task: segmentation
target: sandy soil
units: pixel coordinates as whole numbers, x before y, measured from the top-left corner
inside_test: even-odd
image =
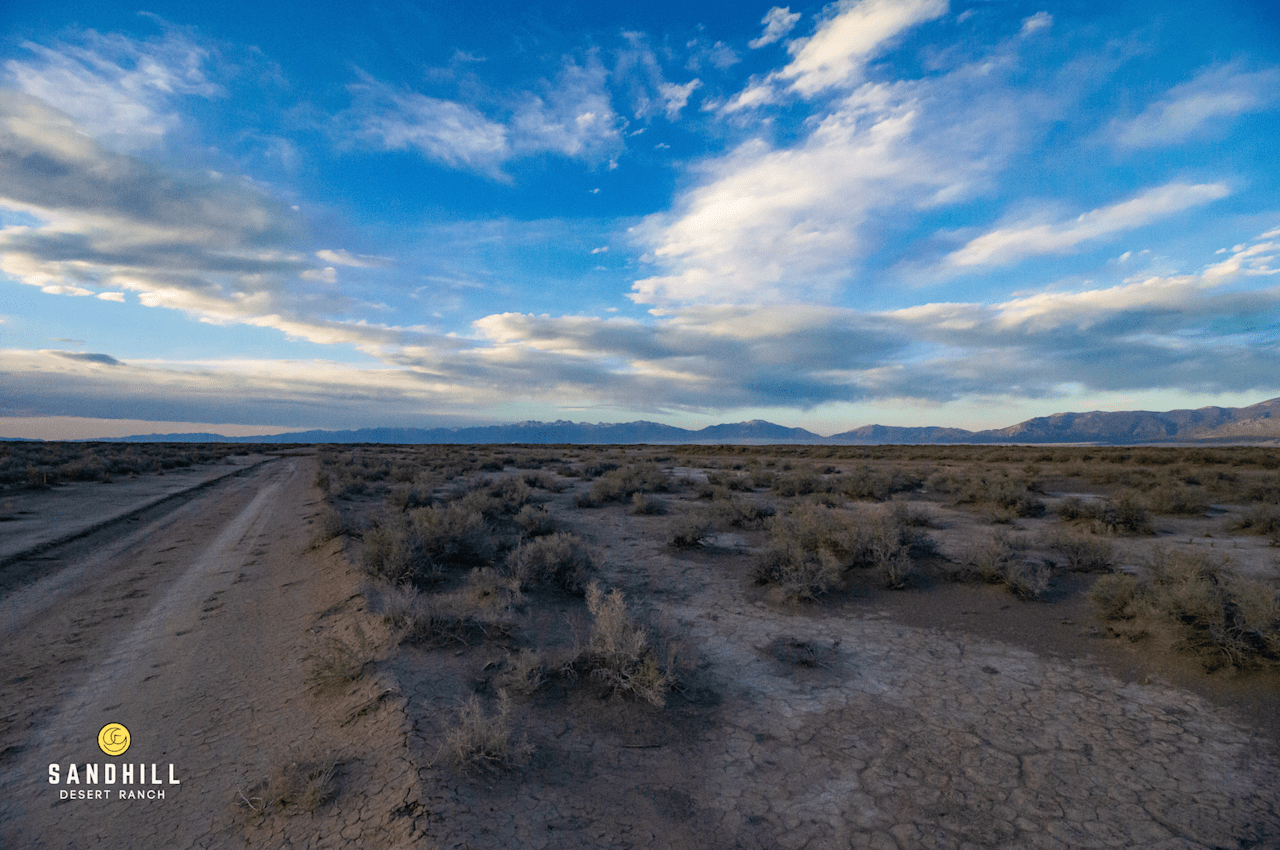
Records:
[[[114,524],[69,546],[47,550],[47,577],[4,598],[0,660],[4,713],[0,720],[0,787],[7,789],[0,812],[0,845],[7,847],[205,847],[345,844],[342,830],[382,832],[389,847],[409,834],[390,825],[392,809],[402,804],[412,775],[399,760],[398,715],[371,710],[343,726],[353,709],[380,692],[373,676],[334,696],[309,692],[309,662],[330,637],[345,634],[360,622],[357,580],[336,546],[308,553],[310,517],[317,506],[312,457],[285,457],[207,488],[161,516]],[[259,814],[243,803],[265,779],[295,763],[332,765],[335,789],[353,809],[326,807],[293,818]],[[146,764],[147,785],[102,784],[67,783],[70,764]],[[122,723],[133,735],[126,754],[114,759],[98,751],[97,732],[107,722]],[[119,800],[116,795],[125,787],[165,792],[162,800]],[[109,790],[112,800],[60,799],[61,790]],[[48,782],[48,764],[60,765],[60,785]],[[152,764],[158,765],[160,785],[150,785]],[[180,784],[168,783],[170,764]]]

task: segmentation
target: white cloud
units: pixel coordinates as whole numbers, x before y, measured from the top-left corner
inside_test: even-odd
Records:
[[[1024,19],[1022,25],[1020,32],[1021,36],[1025,37],[1041,30],[1047,29],[1052,26],[1053,18],[1048,12],[1041,11],[1033,15]]]
[[[100,300],[124,303],[125,299],[123,292],[100,292],[95,296]]]
[[[674,121],[687,103],[693,91],[701,86],[701,80],[696,78],[683,85],[678,85],[670,83],[664,83],[659,86],[659,91],[665,102],[665,110],[668,120]]]
[[[1280,96],[1280,69],[1271,68],[1249,73],[1238,62],[1206,68],[1191,80],[1174,87],[1132,120],[1118,124],[1115,129],[1116,140],[1122,145],[1130,147],[1153,147],[1175,144],[1196,136],[1223,134],[1228,120],[1236,116],[1270,108]]]
[[[316,252],[316,256],[323,261],[337,265],[360,268],[375,267],[384,267],[392,264],[392,259],[373,255],[354,255],[343,249],[332,250],[327,248]]]
[[[811,96],[833,86],[846,86],[859,83],[864,64],[888,45],[906,29],[944,15],[948,7],[947,0],[862,0],[856,3],[841,3],[839,13],[827,21],[810,38],[794,40],[787,48],[793,57],[792,61],[776,75],[779,80],[789,82],[791,89],[803,96]]]
[[[1147,191],[1127,201],[1086,212],[1071,220],[1046,224],[1008,226],[991,231],[970,241],[962,248],[948,255],[945,262],[952,267],[997,266],[1011,264],[1034,255],[1068,253],[1080,244],[1146,225],[1178,212],[1230,195],[1230,189],[1222,184],[1195,184],[1171,183]]]
[[[152,145],[181,123],[173,104],[180,96],[223,97],[226,90],[208,78],[205,69],[211,53],[177,30],[169,27],[162,38],[150,41],[134,40],[118,34],[101,35],[91,30],[79,36],[78,43],[56,42],[52,48],[25,41],[22,46],[33,57],[26,60],[13,59],[5,63],[5,75],[12,86],[72,116],[83,131],[118,148],[131,149]]]
[[[770,9],[760,22],[765,25],[765,29],[761,36],[749,42],[749,48],[757,49],[780,40],[788,34],[799,20],[801,16],[800,12],[791,13],[789,7],[775,7]]]
[[[613,109],[606,86],[607,71],[593,55],[584,66],[567,59],[555,82],[546,85],[542,94],[527,94],[511,121],[512,145],[516,152],[528,155],[544,151],[553,151],[570,157],[601,161],[622,148],[622,137],[619,119]]]
[[[415,150],[426,158],[451,167],[469,169],[496,175],[500,165],[511,153],[507,127],[488,119],[473,107],[460,103],[426,96],[412,91],[395,89],[375,80],[366,74],[361,74],[362,81],[349,87],[358,100],[353,119],[355,137],[388,150]]]

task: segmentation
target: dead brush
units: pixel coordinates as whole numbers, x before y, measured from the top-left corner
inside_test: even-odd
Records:
[[[1063,556],[1066,568],[1073,572],[1112,572],[1115,568],[1114,547],[1110,541],[1090,535],[1073,533],[1059,528],[1047,533],[1044,538],[1044,544],[1051,550]]]
[[[477,696],[473,694],[460,708],[452,724],[445,731],[445,738],[437,755],[437,759],[442,755],[455,766],[463,770],[478,769],[494,772],[509,770],[519,766],[533,751],[526,737],[517,742],[512,740],[510,697],[505,690],[498,690],[497,713],[486,714]]]
[[[330,638],[321,652],[311,656],[312,664],[309,674],[309,679],[313,692],[320,693],[339,689],[359,679],[365,666],[372,661],[372,642],[358,624],[354,629],[354,643],[335,637]]]
[[[312,813],[334,800],[337,795],[337,775],[342,765],[338,760],[330,758],[318,761],[292,762],[274,770],[269,778],[245,790],[236,790],[236,804],[260,816],[283,814]]]
[[[518,587],[525,588],[542,585],[557,587],[570,593],[581,594],[590,574],[595,568],[595,558],[582,539],[570,533],[557,532],[552,534],[524,542],[508,554],[506,568],[508,574]]]
[[[621,592],[616,589],[606,594],[595,581],[587,587],[587,606],[592,618],[587,644],[569,663],[565,672],[572,676],[584,676],[602,684],[613,694],[641,699],[658,708],[665,706],[667,693],[678,681],[679,647],[673,643],[666,645],[665,660],[651,644],[649,632],[632,619]]]
[[[961,559],[962,569],[952,572],[951,577],[959,581],[978,581],[988,584],[1002,585],[1012,594],[1022,599],[1040,599],[1048,589],[1053,570],[1044,564],[1037,563],[1021,555],[1018,550],[1026,548],[1027,542],[1023,539],[999,532],[990,537],[986,542],[969,548]]]

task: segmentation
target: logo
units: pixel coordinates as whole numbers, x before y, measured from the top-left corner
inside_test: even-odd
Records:
[[[126,727],[118,723],[107,723],[98,733],[97,742],[102,752],[109,756],[116,757],[124,754],[130,744],[130,733]]]

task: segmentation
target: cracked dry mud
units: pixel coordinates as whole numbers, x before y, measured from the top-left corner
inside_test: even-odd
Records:
[[[662,547],[662,521],[627,516],[621,508],[574,512],[570,494],[555,498],[552,512],[604,545],[601,580],[649,607],[699,658],[692,691],[673,696],[665,710],[555,695],[532,700],[515,725],[536,748],[530,765],[512,774],[463,778],[445,768],[422,770],[429,820],[423,828],[441,847],[922,848],[1280,848],[1280,775],[1270,742],[1198,695],[1159,684],[1124,683],[1091,663],[1048,658],[995,640],[900,624],[886,609],[773,606],[750,589],[741,555],[676,555]],[[452,688],[426,680],[429,668],[443,666],[439,652],[404,662],[399,673],[416,717],[419,760],[429,759],[439,745],[438,717]],[[475,683],[494,652],[467,650],[451,662],[460,687]]]
[[[571,490],[554,498],[548,508],[602,548],[600,577],[687,646],[696,666],[663,710],[571,689],[549,689],[517,703],[512,724],[534,747],[528,763],[512,771],[467,774],[439,761],[442,729],[467,693],[487,690],[507,647],[396,648],[364,605],[350,539],[306,551],[318,499],[312,458],[284,458],[205,494],[139,533],[124,531],[97,550],[63,555],[84,577],[47,615],[25,622],[20,594],[5,598],[4,699],[0,769],[8,793],[0,812],[0,844],[6,847],[196,847],[1093,848],[1280,848],[1280,772],[1270,739],[1202,696],[1167,685],[1124,683],[1087,659],[1063,660],[963,632],[904,625],[887,605],[788,607],[771,603],[745,581],[746,557],[729,553],[674,553],[664,547],[662,518],[629,517],[621,508],[576,511]],[[136,732],[137,761],[176,762],[184,784],[164,803],[57,803],[45,782],[45,763],[96,760],[92,738],[104,718],[120,719]],[[305,812],[256,813],[237,801],[281,765],[324,762],[337,765],[333,799]],[[324,695],[309,690],[308,661],[334,636],[353,643],[357,627],[370,638],[369,662],[355,681]]]

